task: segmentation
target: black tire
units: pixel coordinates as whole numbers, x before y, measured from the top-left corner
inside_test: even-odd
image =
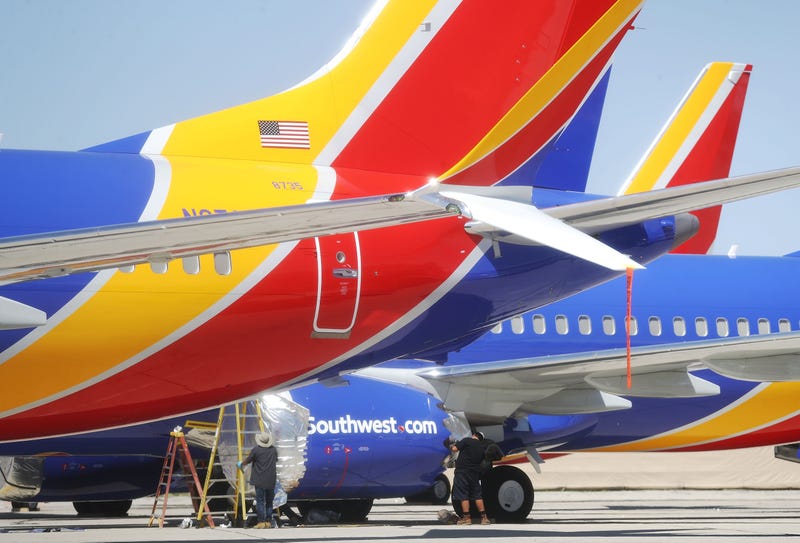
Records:
[[[487,514],[489,518],[498,523],[518,523],[525,522],[532,509],[534,498],[534,490],[531,481],[523,471],[513,466],[501,465],[491,469],[482,477],[482,494]],[[452,504],[454,511],[457,515],[462,516],[461,502],[453,500]],[[473,519],[478,519],[479,515],[474,502],[470,501],[470,513]]]
[[[366,520],[373,504],[373,498],[365,499],[331,500],[309,501],[301,501],[297,502],[297,506],[300,513],[303,517],[307,517],[309,511],[313,509],[330,510],[340,514],[340,522],[362,522]]]
[[[438,505],[449,503],[451,488],[450,481],[443,473],[436,477],[432,486],[428,489],[424,491],[405,498],[407,503],[418,503]]]
[[[132,500],[115,500],[113,501],[77,502],[73,502],[73,506],[77,513],[81,516],[108,517],[121,517],[126,516],[132,504]]]
[[[444,474],[440,474],[436,479],[430,491],[431,501],[432,504],[437,505],[447,504],[450,498],[451,490],[451,485],[449,479]]]
[[[493,468],[486,473],[482,479],[482,491],[488,516],[501,523],[517,523],[524,522],[530,513],[534,502],[534,489],[529,477],[523,471],[516,467],[508,465],[501,465]]]

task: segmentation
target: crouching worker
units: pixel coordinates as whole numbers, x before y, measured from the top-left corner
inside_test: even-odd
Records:
[[[485,445],[481,440],[481,435],[474,430],[472,436],[461,440],[450,446],[453,452],[459,452],[455,465],[453,488],[453,499],[461,502],[462,510],[462,515],[456,524],[465,525],[473,524],[470,513],[470,500],[474,501],[481,516],[481,524],[491,524],[486,514],[484,502],[482,496],[480,480],[481,474],[481,464],[485,457]]]
[[[256,436],[256,445],[250,452],[245,460],[237,463],[239,470],[252,462],[253,466],[250,475],[250,482],[255,489],[255,505],[258,522],[255,527],[261,529],[272,528],[271,521],[276,482],[277,451],[273,445],[273,439],[270,432],[262,432]]]

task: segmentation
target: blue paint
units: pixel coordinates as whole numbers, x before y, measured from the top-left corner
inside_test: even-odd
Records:
[[[0,199],[0,237],[6,238],[50,232],[115,224],[137,222],[146,205],[154,187],[154,168],[151,161],[138,155],[119,155],[95,153],[1,150],[0,155],[0,179],[7,185],[13,185],[14,198]],[[50,318],[85,287],[95,274],[86,273],[64,277],[0,286],[0,295],[43,310]],[[0,351],[4,350],[24,336],[29,330],[0,330]]]
[[[501,185],[521,185],[583,192],[586,188],[592,158],[611,70],[609,69],[600,80],[590,95],[564,130],[557,134],[541,149],[531,157],[518,169],[498,184]]]

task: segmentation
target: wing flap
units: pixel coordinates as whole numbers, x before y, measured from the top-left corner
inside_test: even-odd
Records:
[[[442,399],[449,408],[448,398],[456,400],[457,409],[473,416],[489,416],[497,419],[524,414],[584,413],[624,408],[623,403],[603,395],[657,397],[672,398],[714,394],[720,392],[716,385],[688,373],[692,369],[708,368],[733,378],[762,381],[800,380],[800,332],[794,332],[689,342],[636,348],[632,349],[633,365],[632,389],[627,389],[624,380],[626,369],[626,353],[624,348],[602,351],[439,367],[420,371],[418,375],[429,381],[442,394]]]

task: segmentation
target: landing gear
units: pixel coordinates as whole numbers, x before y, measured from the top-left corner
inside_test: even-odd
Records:
[[[75,502],[73,502],[73,506],[77,513],[81,516],[110,517],[119,517],[126,516],[132,504],[132,500],[118,500],[114,501]]]
[[[520,523],[526,520],[532,509],[534,498],[534,488],[529,478],[521,469],[508,465],[501,465],[491,469],[482,477],[482,494],[487,513],[490,518],[499,523]],[[454,501],[453,506],[455,513],[461,515],[461,507],[460,502]],[[479,516],[473,504],[471,505],[473,517]]]
[[[345,522],[361,522],[366,520],[373,504],[373,498],[365,499],[331,500],[307,501],[303,501],[297,502],[297,506],[300,513],[305,519],[309,517],[308,513],[313,509],[332,511],[340,515],[340,521]]]
[[[436,478],[433,484],[428,490],[405,498],[407,503],[428,503],[436,505],[446,504],[450,498],[451,486],[449,480],[444,474],[440,474]]]

